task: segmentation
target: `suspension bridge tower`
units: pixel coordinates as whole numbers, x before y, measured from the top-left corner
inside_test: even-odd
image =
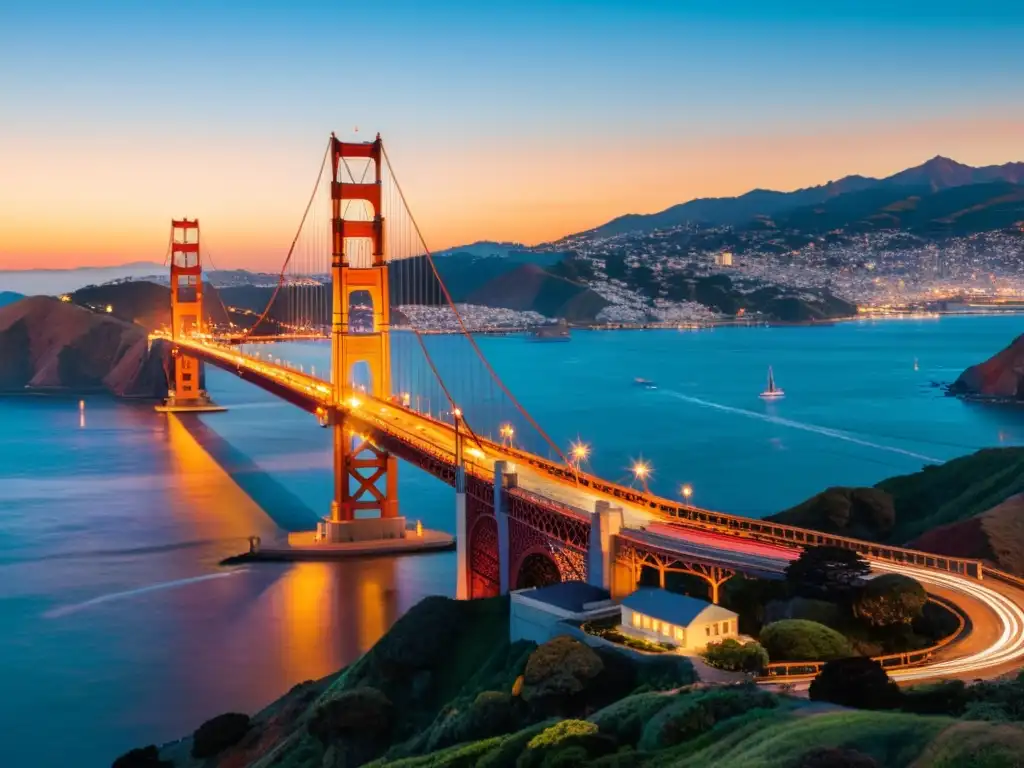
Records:
[[[346,410],[367,407],[361,402],[368,394],[382,401],[390,397],[390,300],[382,209],[382,172],[383,148],[379,133],[373,142],[342,142],[332,134],[330,142],[331,168],[332,381],[334,390],[334,407],[332,417],[335,486],[329,519],[325,523],[326,540],[339,542],[402,537],[406,520],[398,514],[397,483],[397,459],[346,424]],[[350,160],[362,161],[374,170],[374,181],[339,181],[339,170]],[[368,297],[372,308],[372,327],[366,328],[352,321],[353,296]],[[353,369],[361,364],[370,376],[364,391],[353,384]],[[359,220],[345,217],[354,202],[358,210],[371,214]],[[354,241],[362,241],[362,247],[355,247]],[[367,260],[365,242],[370,243]]]
[[[172,344],[171,353],[173,384],[163,405],[157,406],[157,410],[167,412],[221,411],[226,409],[213,403],[203,387],[203,373],[200,361],[182,352],[174,343],[179,338],[203,333],[207,330],[203,309],[203,292],[199,221],[183,219],[171,221],[170,270],[171,331]]]

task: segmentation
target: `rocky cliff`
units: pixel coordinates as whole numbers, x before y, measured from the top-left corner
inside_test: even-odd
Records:
[[[1024,401],[1024,333],[1015,339],[1008,347],[986,361],[966,369],[948,389],[951,394],[1006,400]]]
[[[166,395],[169,354],[165,345],[157,342],[150,351],[146,331],[137,325],[49,297],[37,296],[27,298],[0,309],[0,391],[88,391],[105,390],[118,397],[160,398]]]

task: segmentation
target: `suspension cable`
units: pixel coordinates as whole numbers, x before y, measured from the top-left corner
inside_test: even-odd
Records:
[[[308,202],[304,211],[297,230],[280,271],[278,281],[266,307],[258,319],[241,337],[241,342],[244,343],[267,317],[285,281],[285,273],[290,261],[306,220],[319,188],[330,152],[331,146],[331,140],[327,145],[317,177]]]
[[[454,313],[460,328],[491,377],[520,413],[536,430],[567,466],[572,466],[559,447],[518,401],[496,373],[468,330],[446,286],[440,276],[422,233],[405,197],[386,150],[382,143],[381,150],[393,181],[415,231],[424,249],[428,264],[443,293],[444,297]]]

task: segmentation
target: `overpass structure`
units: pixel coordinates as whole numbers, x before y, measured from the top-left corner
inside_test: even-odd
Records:
[[[644,568],[656,571],[663,585],[667,573],[682,572],[705,581],[715,603],[722,584],[737,573],[777,578],[803,546],[827,544],[858,551],[879,571],[911,575],[968,617],[974,644],[954,643],[897,675],[988,674],[1024,660],[1024,583],[972,559],[948,557],[712,511],[606,480],[584,469],[587,448],[579,443],[564,453],[514,397],[480,351],[458,305],[452,299],[420,234],[379,136],[373,142],[345,143],[331,135],[308,205],[269,302],[246,332],[217,337],[196,321],[155,335],[171,344],[174,361],[200,361],[228,371],[315,416],[322,427],[332,430],[334,495],[319,532],[325,541],[341,542],[404,534],[397,489],[398,461],[414,464],[455,489],[458,598],[484,597],[559,580],[582,579],[624,595],[636,587]],[[257,352],[248,342],[268,340],[270,327],[294,335],[331,330],[331,365],[324,378],[282,359]],[[202,316],[201,291],[189,314]],[[318,224],[316,210],[328,213]]]

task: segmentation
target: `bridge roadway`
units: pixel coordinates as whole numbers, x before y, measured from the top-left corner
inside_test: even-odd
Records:
[[[666,520],[666,516],[646,504],[592,487],[605,482],[584,473],[578,476],[596,481],[588,488],[577,484],[574,472],[544,472],[547,461],[481,438],[466,438],[464,453],[467,470],[485,479],[493,477],[495,461],[515,463],[520,489],[578,513],[589,514],[598,501],[608,501],[623,509],[624,525],[622,536],[690,558],[754,574],[779,575],[799,552],[799,547],[763,541],[742,532],[683,520]],[[978,678],[1002,674],[1020,666],[1024,657],[1024,589],[991,579],[983,582],[968,575],[899,563],[868,556],[875,573],[898,572],[919,580],[930,592],[953,602],[968,618],[970,630],[966,638],[942,649],[929,664],[889,673],[895,679],[909,682],[945,677]],[[328,382],[292,369],[250,357],[231,347],[223,347],[208,339],[177,340],[176,344],[188,352],[257,385],[312,413],[333,407],[332,388]],[[372,431],[380,431],[390,437],[454,460],[455,427],[395,404],[360,395],[346,410],[348,417]]]

